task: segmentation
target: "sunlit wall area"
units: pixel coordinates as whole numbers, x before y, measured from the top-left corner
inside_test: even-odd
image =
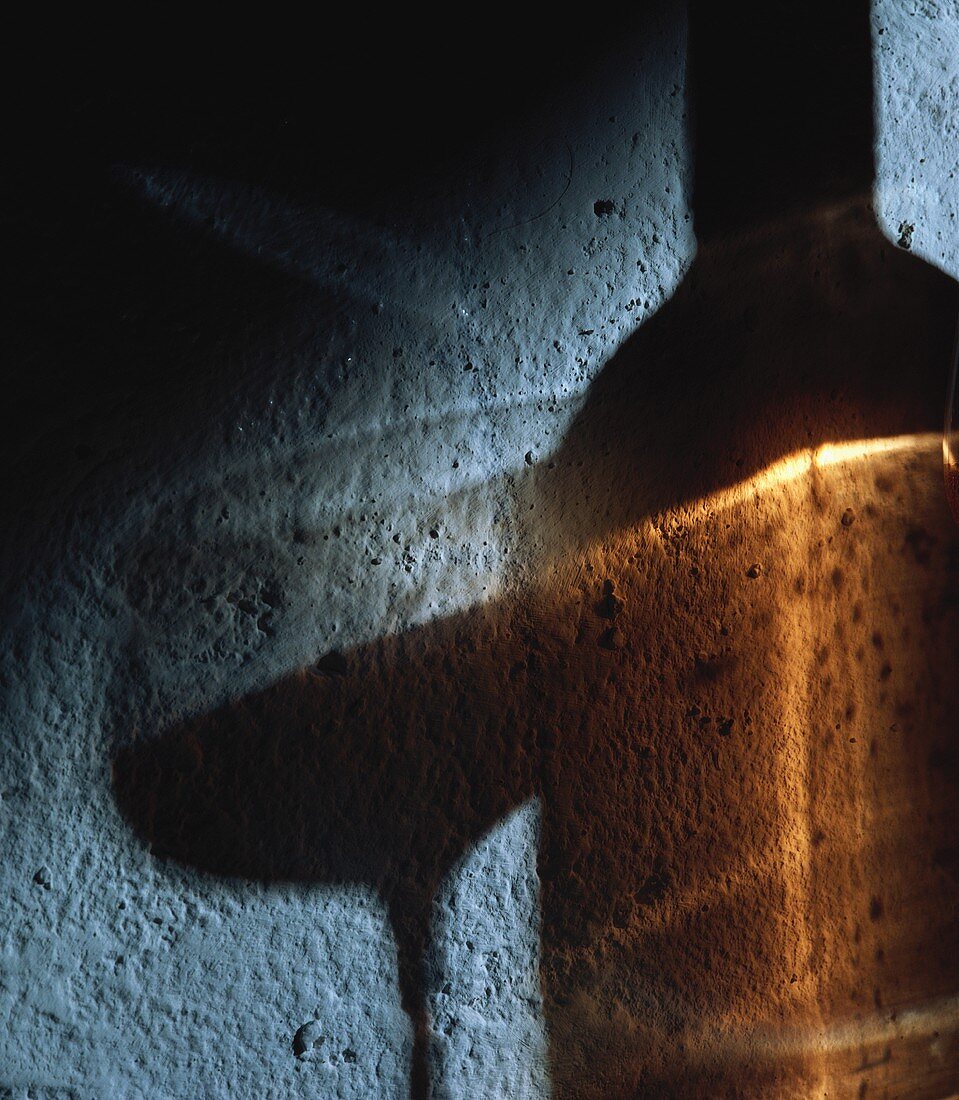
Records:
[[[694,76],[685,6],[662,1],[593,24],[589,50],[576,28],[486,33],[438,58],[410,26],[371,34],[364,70],[381,95],[372,107],[324,65],[308,87],[225,85],[219,92],[83,98],[56,132],[73,160],[76,185],[54,202],[25,157],[17,173],[23,276],[12,344],[23,375],[5,498],[0,814],[3,821],[0,1088],[14,1095],[444,1097],[941,1097],[957,1089],[959,537],[943,498],[939,425],[959,301],[956,208],[959,13],[946,5],[882,3],[798,29],[819,80],[822,58],[874,59],[849,115],[877,164],[829,194],[763,195],[762,142],[741,165],[721,157],[695,176],[699,97],[728,103],[774,5],[740,34],[693,4]],[[763,58],[764,92],[795,123],[804,97]],[[751,172],[764,210],[736,200]]]
[[[953,105],[957,91],[957,75],[952,61],[959,46],[955,5],[946,4],[909,5],[891,0],[876,0],[872,7],[877,127],[876,149],[877,159],[876,209],[883,231],[890,237],[955,277],[959,264],[955,226],[959,216],[957,207],[956,114]]]
[[[640,318],[653,314],[677,284],[693,250],[685,198],[684,18],[662,3],[584,61],[571,33],[479,34],[441,58],[408,26],[370,36],[367,81],[383,90],[376,111],[357,93],[357,66],[279,89],[230,78],[212,97],[163,82],[131,96],[121,86],[54,113],[57,140],[74,125],[80,136],[50,157],[73,164],[72,188],[55,187],[25,155],[23,266],[28,273],[17,330],[25,391],[9,429],[25,428],[9,493],[4,702],[4,1003],[9,1024],[0,1059],[2,1087],[75,1089],[90,1095],[404,1095],[413,1039],[399,986],[396,938],[376,878],[297,886],[223,878],[157,858],[119,812],[110,763],[117,749],[317,665],[332,684],[356,646],[494,599],[524,566],[508,483],[557,446],[591,379]],[[435,885],[477,907],[467,933],[463,913],[438,901],[430,951],[451,970],[425,986],[436,1019],[435,1074],[455,1096],[522,1083],[548,1094],[538,967],[536,843],[512,803],[462,842]],[[370,779],[352,772],[343,786],[368,817]],[[492,866],[478,895],[470,882],[476,860]],[[421,786],[409,806],[430,802]]]

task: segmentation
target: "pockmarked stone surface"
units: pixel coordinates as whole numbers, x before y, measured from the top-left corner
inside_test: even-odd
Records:
[[[58,440],[37,439],[35,461],[59,445],[76,457],[47,497],[29,502],[4,537],[0,910],[0,1094],[16,1097],[405,1097],[419,1072],[441,1097],[938,1097],[955,1091],[959,1067],[957,797],[959,538],[942,496],[938,427],[956,313],[959,14],[948,5],[881,1],[873,7],[878,176],[875,191],[695,248],[689,204],[683,21],[664,17],[632,48],[505,157],[480,159],[387,224],[375,225],[185,165],[130,163],[117,169],[124,189],[181,237],[184,271],[202,275],[208,243],[275,280],[261,322],[198,349],[233,381],[212,399],[202,377],[146,410],[78,408]]]

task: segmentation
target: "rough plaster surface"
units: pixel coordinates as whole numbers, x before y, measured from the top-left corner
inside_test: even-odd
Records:
[[[57,500],[40,501],[9,536],[4,715],[0,1085],[12,1096],[406,1096],[414,1036],[401,985],[403,937],[422,940],[430,1070],[437,1096],[941,1096],[956,1086],[955,667],[959,548],[941,497],[934,437],[763,482],[761,472],[784,456],[830,440],[897,438],[929,430],[952,324],[950,287],[916,256],[958,277],[959,13],[949,5],[882,3],[874,11],[879,112],[877,210],[885,241],[856,204],[693,255],[683,114],[684,28],[668,22],[531,143],[467,167],[457,184],[398,214],[388,231],[178,166],[126,165],[117,174],[145,204],[292,279],[282,323],[213,348],[237,383],[226,392],[169,394],[183,431],[162,444],[134,417],[128,432],[88,439]],[[717,382],[692,395],[670,386],[683,355],[714,356]],[[320,753],[278,759],[261,736],[278,714]],[[720,383],[732,358],[755,384],[729,394]],[[907,223],[913,257],[895,247]]]

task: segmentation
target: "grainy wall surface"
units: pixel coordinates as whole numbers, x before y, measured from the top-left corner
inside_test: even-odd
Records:
[[[435,1097],[941,1097],[959,1091],[959,770],[959,536],[946,513],[936,432],[959,299],[959,12],[954,5],[877,0],[872,21],[877,120],[875,193],[826,204],[695,246],[685,114],[686,21],[666,8],[523,130],[458,159],[456,173],[398,196],[388,218],[328,208],[187,162],[117,163],[111,184],[145,223],[143,249],[160,234],[191,292],[139,317],[135,284],[112,353],[156,372],[149,402],[124,404],[124,389],[77,397],[72,413],[36,435],[13,473],[57,468],[41,494],[19,496],[5,540],[0,997],[0,1094],[15,1097],[404,1097],[428,1075]],[[90,356],[65,338],[56,354]],[[215,323],[182,303],[210,305]]]

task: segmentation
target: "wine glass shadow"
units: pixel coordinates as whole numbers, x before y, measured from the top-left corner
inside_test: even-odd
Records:
[[[762,495],[762,473],[783,457],[828,443],[916,436],[938,430],[959,297],[951,279],[890,243],[875,226],[859,161],[836,166],[829,144],[797,136],[813,166],[786,203],[780,199],[791,132],[784,124],[762,196],[719,182],[697,184],[698,255],[675,295],[604,367],[559,447],[509,488],[538,563],[527,583],[479,607],[321,659],[267,688],[171,728],[158,727],[118,747],[112,764],[116,797],[130,825],[156,855],[209,873],[265,882],[368,883],[384,896],[397,941],[401,995],[415,1032],[411,1095],[429,1095],[428,949],[434,897],[452,868],[497,822],[534,796],[541,806],[542,975],[554,1095],[575,1097],[798,1095],[828,1072],[885,1074],[908,1096],[951,1078],[959,1064],[954,1038],[935,1069],[906,1041],[895,1059],[860,1068],[812,1043],[788,1055],[732,1040],[776,1019],[821,1035],[834,1019],[884,1004],[911,1004],[959,992],[959,962],[951,949],[959,903],[953,806],[959,787],[954,738],[959,688],[951,663],[959,637],[957,547],[943,504],[923,487],[924,460]],[[840,751],[884,731],[879,753],[916,761],[912,769],[850,762]],[[869,52],[864,8],[836,31],[846,50]],[[756,486],[730,515],[701,505],[741,484]],[[699,91],[721,68],[695,42]],[[773,58],[763,62],[764,91],[786,95]],[[870,98],[854,65],[856,86],[855,107]],[[697,137],[722,105],[698,114]]]

